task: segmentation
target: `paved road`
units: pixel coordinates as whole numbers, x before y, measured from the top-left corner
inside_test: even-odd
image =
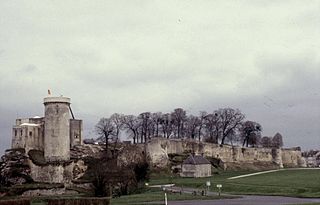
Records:
[[[231,199],[211,200],[207,200],[185,201],[168,201],[168,205],[275,205],[294,204],[300,204],[305,203],[320,202],[320,199],[316,199],[296,198],[289,197],[273,196],[244,196],[241,198]]]
[[[319,202],[320,204],[320,198],[313,198],[315,199],[307,198],[296,198],[292,197],[274,196],[268,196],[246,195],[239,195],[240,198],[231,199],[209,200],[205,200],[183,201],[170,201],[170,198],[168,204],[169,205],[223,205],[275,205],[294,204],[311,203],[315,202]],[[181,192],[187,193],[191,193],[194,191],[200,192],[199,191],[198,189],[189,188],[184,188]],[[171,190],[176,192],[181,191],[181,188],[177,187],[171,187],[166,189]],[[217,195],[217,193],[213,192],[208,192],[208,195]]]

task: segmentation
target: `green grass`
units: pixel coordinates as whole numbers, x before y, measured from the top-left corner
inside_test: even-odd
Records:
[[[242,178],[232,180],[228,180],[227,178],[249,173],[250,172],[223,172],[212,177],[195,179],[191,178],[169,177],[171,176],[156,178],[158,177],[152,178],[150,184],[160,184],[173,183],[178,186],[200,188],[204,188],[206,181],[210,180],[212,185],[211,190],[216,192],[216,184],[223,184],[222,192],[226,193],[235,194],[246,194],[269,195],[281,195],[285,196],[308,197],[320,197],[320,170],[284,170],[282,171],[276,172]]]
[[[111,201],[111,205],[115,205],[134,204],[143,204],[147,202],[159,202],[159,204],[164,204],[164,192],[159,190],[160,189],[153,189],[141,194],[136,194],[124,196],[122,196],[119,198],[113,198]],[[233,197],[222,196],[224,197],[214,196],[204,196],[188,194],[171,193],[167,193],[167,197],[168,201],[187,200],[209,200],[225,198],[231,198]]]
[[[204,189],[206,181],[211,180],[211,191],[217,191],[216,186],[218,184],[223,184],[222,193],[237,194],[275,195],[302,197],[320,197],[320,170],[284,170],[280,171],[253,176],[231,180],[227,180],[230,177],[251,173],[247,171],[235,172],[222,172],[211,177],[207,178],[189,178],[173,177],[169,176],[164,173],[160,175],[153,174],[149,183],[150,185],[174,183],[177,186],[198,188],[199,189]],[[164,193],[158,189],[150,189],[141,194],[137,194],[122,196],[111,200],[111,204],[117,205],[132,204],[142,204],[145,202],[163,201],[164,197]],[[217,196],[208,197],[188,194],[168,193],[168,201],[177,200],[216,199]],[[33,201],[39,203],[32,205],[44,205],[39,201]],[[308,205],[320,205],[320,203],[314,203]]]
[[[290,204],[293,205],[320,205],[320,203],[306,203],[304,204]]]

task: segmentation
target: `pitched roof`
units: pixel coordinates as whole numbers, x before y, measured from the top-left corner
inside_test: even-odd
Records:
[[[212,164],[209,161],[202,156],[198,155],[192,156],[194,155],[190,155],[187,159],[183,161],[183,164],[195,164],[193,165],[202,164]]]

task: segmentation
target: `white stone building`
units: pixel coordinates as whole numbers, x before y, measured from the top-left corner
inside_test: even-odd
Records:
[[[187,159],[183,161],[181,169],[181,177],[196,177],[194,178],[203,177],[207,177],[212,176],[211,167],[211,163],[201,155],[190,155]]]

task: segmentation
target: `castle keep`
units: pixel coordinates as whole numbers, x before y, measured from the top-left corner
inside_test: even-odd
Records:
[[[70,104],[70,98],[59,96],[61,97],[53,97],[49,96],[49,97],[44,98],[45,113],[44,117],[36,116],[32,118],[21,119],[17,119],[16,123],[13,127],[12,138],[12,148],[24,148],[27,152],[32,149],[44,151],[44,156],[46,161],[69,160],[70,158],[70,148],[76,145],[81,145],[82,141],[82,120],[71,118],[70,113],[71,109]]]

